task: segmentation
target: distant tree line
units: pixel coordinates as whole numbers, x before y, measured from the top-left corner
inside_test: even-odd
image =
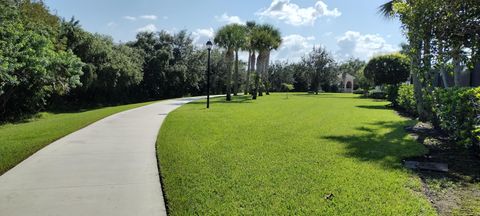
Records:
[[[363,74],[363,70],[366,64],[364,61],[357,59],[350,59],[340,62],[336,61],[331,53],[327,51],[324,47],[313,47],[311,51],[303,56],[299,62],[278,61],[274,62],[268,69],[268,81],[270,84],[270,91],[284,91],[284,84],[292,84],[294,88],[293,91],[300,92],[310,92],[318,94],[319,91],[334,92],[338,92],[342,86],[338,86],[346,77],[348,73],[356,78],[355,89],[361,87],[368,89],[374,86],[371,78],[366,78]]]

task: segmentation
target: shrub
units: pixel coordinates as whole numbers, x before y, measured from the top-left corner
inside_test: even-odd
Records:
[[[416,100],[415,99],[413,85],[412,85],[403,84],[399,87],[397,96],[396,101],[397,106],[406,112],[414,116],[417,116]]]
[[[367,96],[370,98],[379,99],[386,99],[386,94],[387,96],[386,92],[382,91],[383,90],[378,90],[374,89],[369,91]]]
[[[434,92],[434,96],[433,100],[434,104],[433,108],[435,119],[434,119],[437,123],[439,128],[450,135],[452,139],[458,143],[467,147],[474,148],[478,151],[479,146],[480,134],[479,128],[480,122],[480,88],[451,88],[447,89],[438,89]]]
[[[387,85],[385,89],[386,91],[386,96],[387,100],[391,102],[393,106],[397,106],[398,105],[396,100],[398,96],[398,92],[399,86],[398,84],[394,84],[392,85]]]
[[[352,92],[355,94],[364,94],[365,92],[366,91],[360,88],[357,89]]]

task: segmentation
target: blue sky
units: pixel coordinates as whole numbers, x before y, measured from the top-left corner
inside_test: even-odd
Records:
[[[324,46],[335,55],[337,59],[342,60],[352,57],[368,60],[371,56],[382,53],[394,52],[399,49],[399,44],[405,40],[401,32],[399,22],[394,20],[386,20],[377,14],[377,7],[387,0],[247,0],[207,0],[199,1],[189,0],[84,0],[80,1],[68,0],[45,0],[47,4],[53,12],[68,19],[73,16],[80,20],[81,25],[89,31],[109,35],[116,41],[126,42],[134,39],[137,32],[141,30],[155,31],[164,30],[171,32],[186,29],[190,32],[198,45],[204,44],[208,39],[213,37],[215,31],[223,25],[230,23],[244,22],[248,20],[254,20],[260,23],[269,23],[278,27],[282,31],[283,44],[278,51],[272,53],[272,59],[296,61],[314,46]]]

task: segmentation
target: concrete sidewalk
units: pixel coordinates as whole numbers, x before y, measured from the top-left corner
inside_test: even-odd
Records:
[[[184,104],[205,97],[194,97],[168,100],[119,113],[103,119],[65,137],[49,145],[33,155],[0,177],[0,216],[7,216],[82,215],[100,215],[104,216],[113,215],[139,216],[150,215],[166,215],[166,211],[161,188],[157,166],[155,146],[158,131],[166,115],[173,110]]]

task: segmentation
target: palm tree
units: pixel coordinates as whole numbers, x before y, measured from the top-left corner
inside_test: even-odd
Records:
[[[382,15],[386,18],[389,19],[393,18],[395,14],[394,10],[394,6],[395,2],[397,2],[400,0],[391,0],[383,4],[378,7],[378,13]]]
[[[260,89],[260,79],[262,75],[267,82],[265,84],[268,90],[268,80],[266,74],[268,67],[270,56],[271,51],[278,48],[282,42],[279,30],[272,26],[267,24],[263,24],[253,29],[252,34],[252,47],[258,51],[256,66],[255,84],[255,88],[253,92],[253,99],[256,99],[257,94],[262,97],[262,92]]]
[[[237,61],[238,61],[238,51],[245,38],[244,35],[243,27],[237,24],[231,24],[224,26],[218,30],[215,36],[214,41],[218,46],[225,48],[225,58],[227,74],[226,81],[227,88],[226,91],[226,100],[231,102],[231,97],[232,67],[234,56],[235,51],[237,54]],[[237,66],[238,68],[238,62]]]
[[[263,64],[264,68],[263,70],[264,74],[264,79],[265,83],[264,83],[267,96],[268,94],[269,96],[270,80],[269,82],[268,71],[268,67],[269,67],[271,51],[274,50],[278,49],[282,42],[281,34],[279,30],[270,25],[264,25],[263,27],[269,33],[271,41],[270,46],[267,52],[266,58]]]
[[[253,21],[247,21],[245,30],[246,36],[246,40],[243,49],[248,51],[248,52],[247,75],[245,84],[244,93],[246,95],[251,92],[250,91],[250,73],[255,70],[255,50],[252,43],[252,38],[253,30],[256,26],[256,23]]]
[[[234,45],[235,57],[235,61],[234,82],[234,88],[233,86],[234,91],[233,92],[234,96],[237,96],[239,87],[239,51],[245,46],[246,40],[246,27],[242,25],[236,24],[232,24],[231,28],[232,28],[234,35],[233,39]]]

